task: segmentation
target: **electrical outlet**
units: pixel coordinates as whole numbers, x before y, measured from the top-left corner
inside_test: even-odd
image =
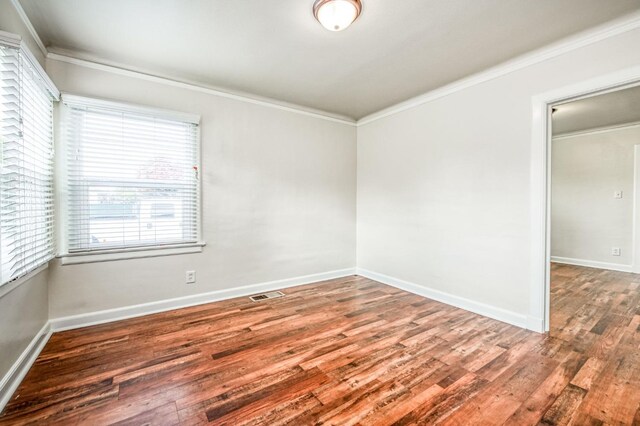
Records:
[[[613,247],[611,252],[613,256],[620,256],[621,254],[620,248],[616,247]]]
[[[623,197],[623,192],[622,190],[618,190],[614,192],[614,198],[618,199],[622,199]]]
[[[186,284],[194,284],[196,281],[196,272],[194,271],[186,271]]]

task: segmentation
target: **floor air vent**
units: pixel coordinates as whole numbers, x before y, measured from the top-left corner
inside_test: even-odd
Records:
[[[269,292],[252,296],[250,296],[250,299],[255,302],[256,302],[268,299],[277,298],[285,296],[285,294],[279,291],[272,291],[274,292]]]

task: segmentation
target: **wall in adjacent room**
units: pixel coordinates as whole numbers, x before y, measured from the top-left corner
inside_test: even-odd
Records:
[[[346,269],[355,267],[356,127],[352,125],[164,84],[55,60],[47,59],[47,72],[62,92],[168,109],[201,115],[202,224],[205,246],[202,253],[76,265],[51,264],[50,270],[50,318],[55,318],[157,301],[219,290]],[[197,284],[185,285],[186,270],[196,270]]]
[[[486,312],[524,324],[528,319],[532,240],[530,198],[532,99],[535,95],[640,64],[640,30],[635,29],[534,64],[371,121],[365,119],[358,129],[358,193],[357,264],[360,269],[412,284],[448,299],[473,305]]]
[[[631,266],[633,244],[634,146],[640,144],[640,125],[554,138],[552,144],[551,256],[580,261],[592,261]],[[621,256],[612,256],[612,247],[621,248]],[[622,191],[622,198],[614,198],[615,191]]]

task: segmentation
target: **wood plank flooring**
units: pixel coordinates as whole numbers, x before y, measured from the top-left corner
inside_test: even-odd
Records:
[[[287,297],[255,303],[241,298],[54,334],[1,416],[0,424],[125,425],[200,425],[375,425],[436,424],[459,425],[492,424],[524,425],[547,424],[640,424],[640,276],[580,267],[552,265],[552,330],[549,335],[536,334],[356,276],[284,290]]]

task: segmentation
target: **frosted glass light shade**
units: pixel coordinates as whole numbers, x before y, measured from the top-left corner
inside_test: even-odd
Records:
[[[349,26],[355,21],[361,12],[362,8],[360,0],[316,0],[313,7],[314,15],[319,22],[327,29],[331,31],[339,31],[343,30]]]

